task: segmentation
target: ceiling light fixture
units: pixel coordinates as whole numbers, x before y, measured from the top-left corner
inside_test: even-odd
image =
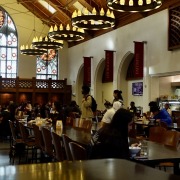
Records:
[[[106,13],[105,13],[103,8],[101,8],[100,12],[97,12],[95,8],[94,7],[91,14],[85,7],[84,11],[81,12],[80,10],[77,11],[75,10],[72,15],[72,24],[74,27],[91,30],[98,30],[111,28],[115,26],[115,17],[113,11],[111,11],[108,9]]]
[[[53,28],[51,25],[51,27],[48,34],[49,38],[55,40],[64,40],[69,42],[72,41],[79,41],[84,39],[85,35],[85,33],[83,29],[72,27],[74,28],[70,28],[70,26],[68,23],[65,29],[64,28],[62,24],[61,24],[58,29],[57,25],[56,24]]]
[[[107,0],[107,5],[110,9],[122,12],[144,12],[153,10],[158,8],[162,5],[162,1],[164,0]]]
[[[63,47],[63,41],[61,40],[58,41],[54,40],[51,39],[46,36],[47,37],[42,38],[42,36],[38,39],[37,35],[36,38],[35,36],[32,43],[33,47],[40,49],[48,50],[49,49],[55,49],[55,50],[60,48],[61,50]]]
[[[30,48],[27,44],[26,46],[24,45],[21,46],[20,49],[21,54],[25,55],[36,56],[41,55],[47,52],[46,50],[34,48],[31,43]]]

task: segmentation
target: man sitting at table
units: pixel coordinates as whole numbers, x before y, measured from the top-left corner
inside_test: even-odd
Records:
[[[121,108],[122,105],[123,104],[118,101],[116,101],[113,103],[113,107],[107,110],[103,117],[101,121],[101,127],[105,125],[110,123],[116,111],[120,108]]]
[[[165,108],[164,110],[164,108],[160,110],[160,109],[156,102],[153,101],[149,103],[150,108],[150,112],[152,112],[152,116],[154,117],[151,117],[157,121],[155,122],[161,122],[159,121],[165,122],[169,127],[172,123],[172,120],[170,115],[169,114]]]

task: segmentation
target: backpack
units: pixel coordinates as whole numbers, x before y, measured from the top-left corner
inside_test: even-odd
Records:
[[[93,96],[90,95],[88,96],[91,96],[92,100],[92,103],[91,108],[93,112],[96,112],[97,108],[97,104],[96,101]]]

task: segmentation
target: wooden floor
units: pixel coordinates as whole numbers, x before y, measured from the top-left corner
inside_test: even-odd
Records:
[[[3,139],[0,139],[0,166],[10,165],[9,158],[9,153],[10,145],[9,140],[5,139],[1,140]]]

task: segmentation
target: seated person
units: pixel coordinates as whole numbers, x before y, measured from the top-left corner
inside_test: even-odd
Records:
[[[128,128],[130,124],[132,121],[133,115],[128,110],[121,108],[117,110],[113,117],[111,122],[107,125],[100,128],[92,138],[91,143],[90,159],[112,158],[118,158],[127,159],[130,157],[129,154],[128,134]]]
[[[170,115],[171,117],[172,115],[172,111],[171,111],[169,103],[166,103],[164,106],[164,107],[166,110]]]
[[[129,111],[133,113],[135,115],[137,111],[137,109],[135,105],[135,102],[131,101]]]
[[[122,104],[118,101],[116,101],[113,103],[113,107],[107,110],[103,117],[101,121],[101,127],[105,125],[105,124],[109,124],[111,121],[116,111],[120,108],[121,108]]]
[[[159,121],[165,122],[169,127],[172,123],[172,120],[170,115],[165,108],[164,108],[160,110],[157,104],[155,103],[157,102],[150,102],[149,104],[150,108],[150,112],[152,112],[152,116],[154,117],[151,117],[157,121],[155,122],[161,122]]]

